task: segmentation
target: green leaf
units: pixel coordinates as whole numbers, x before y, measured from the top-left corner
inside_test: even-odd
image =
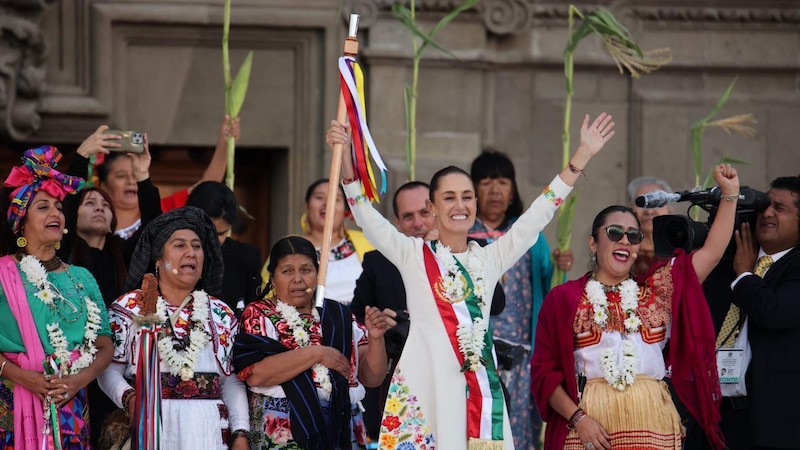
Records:
[[[692,156],[693,166],[696,177],[699,177],[702,172],[702,135],[705,127],[703,123],[697,121],[690,129],[690,135],[692,150]]]
[[[732,92],[734,86],[737,80],[738,76],[731,81],[731,82],[726,90],[717,102],[712,110],[709,115],[699,121],[704,124],[710,121],[714,117],[716,116],[722,107],[728,100]]]
[[[241,66],[232,83],[230,91],[230,108],[228,112],[231,119],[238,117],[240,111],[248,88],[253,56],[253,52],[250,51]]]
[[[458,6],[439,21],[428,35],[431,39],[441,30],[461,13],[475,6],[479,0],[466,0]],[[427,47],[428,43],[424,42],[417,51],[420,56],[426,47]]]
[[[431,37],[419,28],[413,20],[409,9],[400,3],[395,3],[392,7],[392,13],[399,22],[405,27],[415,36],[423,40],[424,44],[430,45],[444,53],[456,59],[460,59],[456,55],[446,49],[438,43]],[[418,51],[414,58],[418,58],[419,53]]]

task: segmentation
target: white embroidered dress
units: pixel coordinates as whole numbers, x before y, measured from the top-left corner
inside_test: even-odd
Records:
[[[222,400],[202,399],[162,399],[162,423],[161,448],[165,450],[192,450],[196,449],[227,450],[229,446],[222,439],[221,429],[240,430],[249,430],[248,404],[245,384],[236,378],[231,369],[232,347],[238,327],[234,314],[226,304],[220,300],[209,296],[210,321],[205,321],[205,332],[212,338],[200,354],[194,373],[218,373]],[[114,302],[109,309],[109,315],[115,348],[112,363],[98,378],[99,385],[118,407],[122,407],[122,394],[132,386],[136,373],[139,345],[139,326],[133,321],[139,311],[136,301],[137,290],[124,295]],[[184,308],[176,323],[176,333],[186,334],[181,328],[192,324],[188,309]],[[170,367],[161,359],[161,373],[170,373]],[[223,403],[227,409],[229,417],[223,417],[219,409]],[[170,316],[178,308],[170,305],[167,312]]]
[[[408,339],[392,380],[382,422],[380,448],[396,446],[405,449],[423,449],[458,450],[467,448],[466,381],[436,305],[426,273],[423,255],[423,240],[403,235],[365,200],[357,182],[344,186],[348,202],[356,220],[370,242],[397,267],[402,275],[407,294],[408,310],[411,318]],[[540,232],[551,220],[558,206],[572,189],[557,176],[505,235],[484,248],[471,241],[468,250],[483,261],[485,285],[491,292],[503,273],[511,267],[536,241]],[[504,449],[514,448],[507,410],[503,404],[503,423]],[[462,264],[466,264],[467,252],[453,254]],[[490,301],[481,308],[483,317],[489,318]]]

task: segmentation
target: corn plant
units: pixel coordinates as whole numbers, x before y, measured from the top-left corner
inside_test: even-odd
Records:
[[[602,8],[584,15],[574,5],[570,5],[568,19],[568,39],[564,54],[564,65],[566,84],[566,95],[562,136],[562,167],[569,165],[570,151],[570,138],[571,104],[574,91],[573,81],[574,67],[574,54],[580,42],[588,36],[596,34],[600,37],[606,50],[617,66],[621,74],[628,72],[631,77],[638,78],[641,72],[646,74],[656,70],[671,61],[671,50],[666,48],[642,51],[633,39],[629,30],[616,19],[610,11]],[[561,206],[558,213],[557,240],[558,246],[562,251],[571,247],[572,225],[577,197],[574,192]],[[552,284],[554,286],[564,281],[564,272],[556,268],[553,275]],[[580,27],[574,31],[576,17],[582,21]]]
[[[466,0],[440,20],[428,34],[421,29],[416,21],[415,6],[415,0],[411,0],[408,7],[400,3],[393,3],[392,10],[394,17],[412,33],[412,80],[410,85],[406,84],[404,88],[404,103],[406,118],[407,139],[406,144],[406,157],[409,181],[415,180],[416,153],[416,109],[418,94],[418,82],[420,61],[426,49],[431,46],[448,55],[457,59],[455,55],[435,41],[434,36],[461,13],[473,7],[480,0]]]
[[[735,115],[724,119],[713,120],[731,95],[736,79],[734,78],[708,115],[693,124],[690,129],[693,165],[695,176],[695,186],[702,188],[708,188],[713,180],[713,166],[709,169],[702,184],[699,182],[703,172],[702,155],[702,141],[704,131],[708,128],[721,128],[729,134],[734,132],[746,137],[756,137],[756,120],[751,113]],[[749,164],[746,161],[723,156],[718,163],[728,163]]]
[[[250,51],[233,79],[231,77],[229,54],[229,42],[230,20],[231,0],[225,0],[224,11],[223,36],[222,47],[224,79],[225,83],[225,109],[226,113],[231,120],[235,119],[238,115],[243,104],[248,87],[252,64],[253,52]],[[232,190],[234,189],[235,177],[234,173],[235,151],[235,139],[229,135],[226,140],[227,153],[226,176],[226,185]]]

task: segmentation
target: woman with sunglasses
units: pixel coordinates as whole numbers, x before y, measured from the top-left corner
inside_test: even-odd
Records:
[[[714,178],[723,193],[716,216],[703,247],[690,254],[679,252],[645,279],[635,280],[631,274],[643,237],[637,216],[629,207],[609,206],[596,215],[588,241],[593,269],[581,278],[556,287],[546,297],[539,317],[534,354],[531,362],[533,395],[544,420],[548,422],[545,439],[545,449],[681,449],[683,433],[679,417],[663,379],[670,369],[677,394],[704,429],[714,448],[725,448],[718,425],[720,393],[714,354],[715,337],[712,321],[700,284],[720,260],[730,240],[734,225],[739,188],[736,170],[729,165],[720,165],[714,168]],[[663,352],[668,339],[671,351]]]

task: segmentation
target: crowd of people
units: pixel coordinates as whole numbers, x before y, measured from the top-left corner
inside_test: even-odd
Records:
[[[0,234],[0,447],[7,449],[299,449],[614,449],[797,448],[800,394],[790,386],[800,369],[791,352],[800,345],[800,176],[775,178],[768,191],[769,205],[748,222],[738,216],[739,176],[730,164],[719,164],[712,173],[721,195],[703,246],[665,256],[654,247],[653,218],[672,210],[635,207],[634,198],[652,190],[672,190],[663,179],[641,176],[628,185],[631,204],[602,207],[588,230],[589,270],[574,280],[553,280],[553,270],[573,270],[573,251],[551,250],[542,232],[594,157],[615,134],[612,116],[603,114],[582,121],[580,143],[566,166],[527,207],[519,192],[514,164],[506,154],[489,148],[475,158],[469,171],[451,165],[436,172],[429,183],[414,181],[399,186],[392,199],[393,223],[383,217],[364,196],[349,150],[343,153],[341,180],[319,179],[307,188],[301,235],[278,238],[264,261],[258,248],[229,236],[241,213],[234,193],[223,184],[225,138],[239,136],[239,121],[223,120],[217,147],[203,178],[187,189],[163,200],[149,176],[151,160],[146,134],[142,153],[115,152],[118,138],[102,126],[81,144],[68,170],[59,172],[60,152],[51,145],[29,149],[5,179],[2,200],[6,216]],[[332,121],[325,137],[329,146],[351,144],[349,126]],[[314,304],[321,258],[327,258],[326,300]],[[331,252],[321,255],[325,217],[330,212],[334,221]],[[328,189],[338,190],[334,211],[326,211]],[[351,216],[363,231],[347,229]]]

